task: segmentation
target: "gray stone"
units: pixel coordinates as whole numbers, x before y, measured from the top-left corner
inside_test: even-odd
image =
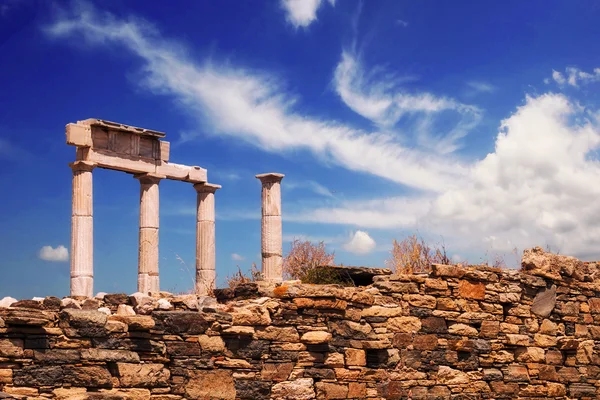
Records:
[[[531,307],[531,312],[537,315],[542,317],[546,317],[550,315],[555,306],[556,302],[556,285],[552,285],[551,288],[540,291],[536,296]]]

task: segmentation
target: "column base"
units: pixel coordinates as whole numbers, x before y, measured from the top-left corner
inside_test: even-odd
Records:
[[[212,293],[216,285],[216,274],[215,270],[196,270],[196,284],[195,291],[197,295],[204,296],[212,295]]]
[[[77,277],[71,277],[70,284],[70,295],[74,297],[77,296],[92,298],[93,296],[93,277],[85,276],[81,276]]]
[[[138,274],[138,287],[137,285],[138,292],[146,294],[151,293],[156,293],[160,291],[159,282],[159,276],[146,274]]]

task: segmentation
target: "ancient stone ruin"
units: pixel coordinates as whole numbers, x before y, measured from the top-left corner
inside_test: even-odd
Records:
[[[207,183],[207,170],[197,166],[186,166],[169,162],[170,143],[159,139],[166,137],[162,132],[96,119],[89,119],[66,125],[67,144],[76,146],[76,161],[70,164],[73,171],[71,250],[71,296],[93,297],[93,191],[92,170],[97,167],[130,173],[140,181],[140,224],[139,228],[138,291],[142,293],[160,292],[159,277],[158,233],[159,227],[159,183],[163,178],[191,183],[197,193],[196,250],[196,294],[205,295],[211,292],[215,285],[215,205],[214,194],[221,186]],[[262,267],[265,280],[282,281],[282,236],[280,183],[284,174],[269,173],[255,176],[262,181]]]
[[[434,264],[429,274],[399,276],[380,269],[369,286],[308,285],[293,281],[273,282],[268,280],[215,291],[217,298],[193,295],[175,296],[161,291],[148,295],[101,294],[89,299],[53,298],[0,302],[0,397],[16,398],[177,400],[182,399],[508,399],[596,399],[600,394],[600,305],[599,265],[534,249],[525,253],[522,271]]]
[[[374,268],[320,267],[344,277],[349,286],[304,284],[282,279],[281,174],[257,174],[262,183],[262,281],[242,284],[234,288],[215,289],[215,230],[214,195],[219,186],[207,183],[207,170],[169,163],[169,145],[158,132],[93,119],[67,125],[67,143],[78,146],[73,171],[71,298],[46,297],[20,301],[10,298],[0,299],[0,399],[116,400],[245,399],[251,400],[374,399],[600,399],[600,265],[549,253],[537,248],[525,251],[520,271],[480,266],[432,265],[428,274],[394,274],[388,269]],[[92,171],[96,166],[132,173],[141,182],[138,292],[131,295],[99,293],[93,298]],[[160,291],[158,270],[159,180],[174,179],[193,184],[197,194],[196,294],[176,295]]]

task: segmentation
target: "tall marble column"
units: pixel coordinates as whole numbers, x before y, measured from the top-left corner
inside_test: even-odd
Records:
[[[197,295],[209,295],[215,287],[216,275],[215,224],[215,206],[214,193],[222,186],[205,183],[193,185],[197,192],[197,210],[196,233],[196,276],[195,291]]]
[[[263,279],[270,281],[283,281],[282,233],[281,204],[281,190],[280,183],[284,176],[283,174],[273,173],[255,175],[262,182],[262,215],[261,238],[262,268]]]
[[[70,296],[76,296],[93,297],[93,185],[92,174],[95,164],[84,161],[79,161],[69,164],[73,171],[72,190],[72,210],[71,243],[70,276]]]
[[[133,176],[140,181],[140,213],[139,236],[138,279],[138,291],[142,293],[157,292],[160,290],[159,285],[159,251],[158,247],[159,241],[159,181],[165,177],[154,174],[148,173]]]

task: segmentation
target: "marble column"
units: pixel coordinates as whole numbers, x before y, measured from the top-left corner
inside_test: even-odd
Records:
[[[197,192],[197,210],[196,233],[196,276],[195,291],[197,295],[209,295],[215,289],[216,273],[215,226],[215,206],[214,193],[222,186],[205,183],[193,185]]]
[[[84,161],[79,161],[69,164],[73,171],[72,190],[72,210],[71,243],[70,276],[70,295],[74,296],[93,297],[93,185],[92,174],[95,164]]]
[[[263,279],[270,281],[283,281],[282,235],[281,202],[281,190],[280,183],[284,176],[283,174],[273,173],[255,175],[262,182],[262,214],[261,237],[262,269]]]
[[[156,174],[146,173],[133,176],[140,181],[140,212],[139,235],[138,278],[138,291],[142,293],[157,292],[160,290],[159,285],[159,251],[158,247],[159,241],[159,181],[165,177]]]

